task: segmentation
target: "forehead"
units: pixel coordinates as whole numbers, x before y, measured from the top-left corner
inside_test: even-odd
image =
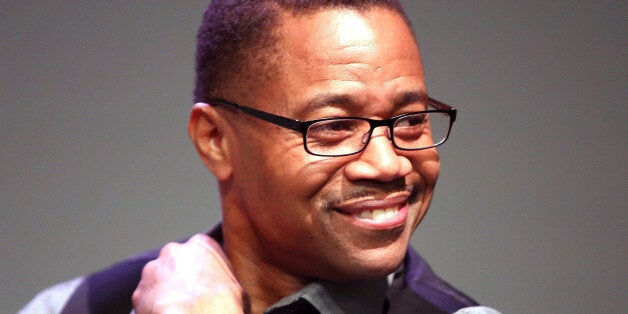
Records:
[[[373,48],[379,44],[396,42],[400,43],[409,38],[413,38],[413,34],[403,18],[396,12],[386,8],[374,7],[368,10],[360,11],[348,9],[328,9],[305,15],[292,15],[288,13],[284,14],[283,22],[280,29],[281,44],[287,49],[300,47],[301,52],[306,51],[310,54],[315,53],[321,53],[323,58],[331,50],[358,48]],[[299,49],[293,49],[292,53],[297,53]]]
[[[277,31],[279,40],[277,51],[281,53],[278,78],[265,89],[266,104],[271,104],[275,112],[290,112],[296,106],[302,106],[323,95],[341,95],[350,97],[330,97],[336,99],[352,99],[352,103],[375,103],[398,97],[395,93],[424,90],[423,73],[419,52],[412,33],[405,21],[398,13],[388,9],[376,7],[366,11],[357,11],[345,9],[325,10],[306,15],[297,15],[285,14],[282,24]],[[293,108],[284,108],[284,104]]]

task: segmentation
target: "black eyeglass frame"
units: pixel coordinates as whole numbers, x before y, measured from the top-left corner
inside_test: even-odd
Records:
[[[292,119],[231,102],[223,99],[211,99],[208,103],[211,105],[220,105],[235,109],[251,116],[282,127],[296,131],[301,133],[303,138],[303,146],[307,153],[317,156],[328,157],[337,157],[357,154],[366,148],[372,135],[373,130],[378,127],[385,126],[389,129],[391,142],[396,149],[407,151],[422,150],[436,147],[444,143],[449,137],[452,126],[456,119],[457,114],[457,110],[451,106],[428,96],[428,104],[436,109],[401,114],[388,119],[378,120],[361,117],[333,117],[302,121]],[[334,155],[314,153],[307,148],[307,132],[310,126],[319,122],[340,119],[354,119],[367,121],[370,125],[369,135],[362,148],[357,151],[350,153]],[[395,143],[394,136],[394,125],[398,119],[411,115],[420,114],[426,114],[429,113],[443,113],[449,115],[449,124],[446,135],[442,141],[431,146],[419,148],[406,148],[400,147]]]

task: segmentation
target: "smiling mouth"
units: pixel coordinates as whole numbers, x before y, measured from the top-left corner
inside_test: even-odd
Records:
[[[399,212],[399,206],[389,207],[384,209],[366,210],[362,211],[356,216],[361,219],[371,220],[376,221],[384,221],[391,218],[395,217]]]
[[[419,192],[415,185],[405,185],[394,190],[383,193],[379,193],[366,190],[354,192],[345,200],[332,204],[327,208],[347,218],[350,223],[362,228],[378,230],[387,230],[403,226],[408,218],[410,205],[415,201]]]
[[[412,194],[412,189],[407,189],[402,191],[398,191],[381,198],[371,196],[361,197],[343,202],[333,207],[333,210],[350,219],[349,220],[358,225],[370,229],[383,229],[394,228],[403,225],[407,219],[409,202]]]
[[[409,210],[409,204],[406,198],[401,196],[397,196],[392,199],[379,200],[359,201],[355,203],[338,208],[334,208],[334,211],[347,218],[347,222],[361,229],[376,230],[403,230],[403,226],[405,226],[408,218]]]

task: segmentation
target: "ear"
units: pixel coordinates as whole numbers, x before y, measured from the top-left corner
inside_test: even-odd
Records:
[[[216,112],[215,108],[205,103],[197,103],[192,108],[188,124],[188,133],[206,167],[214,174],[219,181],[226,181],[232,176],[232,167],[229,148],[228,141],[225,135],[226,121]]]

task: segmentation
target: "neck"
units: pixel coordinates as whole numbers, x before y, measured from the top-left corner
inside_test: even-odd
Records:
[[[258,254],[259,249],[255,249],[256,242],[252,239],[246,239],[240,236],[236,229],[226,223],[228,222],[223,220],[224,251],[233,267],[236,278],[245,292],[251,307],[251,313],[263,313],[265,309],[272,305],[281,299],[298,291],[311,281],[306,278],[295,276],[278,267],[264,257]]]

